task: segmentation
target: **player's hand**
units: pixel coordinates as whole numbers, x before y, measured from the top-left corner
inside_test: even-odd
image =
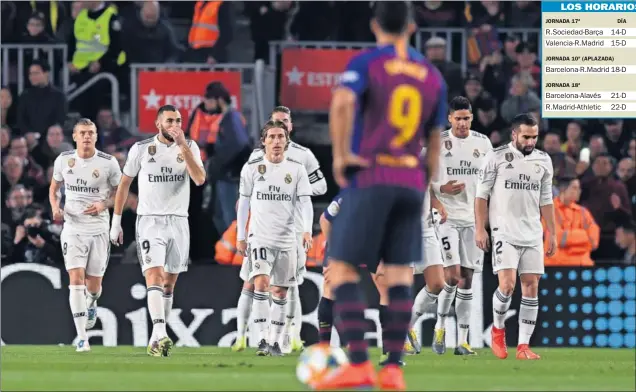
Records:
[[[312,247],[313,243],[313,239],[310,233],[305,232],[304,234],[303,232],[303,245],[305,252],[306,254],[311,247]]]
[[[166,132],[173,138],[174,142],[179,146],[185,145],[186,141],[185,136],[183,130],[179,127],[174,127]]]
[[[475,237],[476,243],[479,248],[485,252],[487,252],[490,248],[490,240],[488,235],[485,229],[481,228],[482,229],[477,229],[476,235]]]
[[[244,240],[238,240],[236,245],[238,253],[244,256],[247,256],[247,242]]]
[[[556,253],[557,247],[556,235],[549,234],[548,238],[548,242],[547,247],[545,254],[546,256],[550,257],[554,255]]]
[[[97,215],[99,214],[106,209],[105,203],[101,202],[96,202],[90,206],[85,210],[84,210],[83,214],[88,215]]]
[[[437,210],[440,216],[439,224],[442,224],[446,222],[448,215],[448,214],[445,208],[441,202],[436,198],[431,198],[431,208]]]
[[[452,195],[456,195],[462,192],[465,188],[465,184],[461,183],[456,180],[451,180],[445,184],[440,187],[441,194],[442,193]]]
[[[110,242],[116,246],[119,246],[123,244],[123,230],[121,226],[122,225],[112,225],[110,231]]]
[[[58,207],[55,207],[52,212],[54,221],[63,221],[64,211]]]
[[[334,178],[337,184],[342,188],[348,186],[348,175],[363,168],[368,168],[370,165],[368,161],[352,153],[348,153],[340,157],[334,157],[333,168]]]

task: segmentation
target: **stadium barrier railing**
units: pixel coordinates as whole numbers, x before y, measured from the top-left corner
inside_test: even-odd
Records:
[[[69,92],[70,80],[70,76],[66,61],[67,57],[68,49],[66,44],[2,44],[1,48],[1,71],[2,85],[10,85],[15,84],[17,87],[17,94],[20,95],[27,85],[28,75],[28,68],[32,60],[46,61],[51,69],[50,75],[51,83],[61,89],[65,92]]]
[[[635,348],[635,265],[585,268],[547,268],[539,287],[540,312],[531,344],[535,346],[629,348]],[[62,266],[53,266],[30,263],[4,265],[0,270],[2,297],[2,344],[71,344],[76,337],[68,307],[68,275]],[[180,277],[176,290],[178,299],[167,323],[177,346],[215,345],[229,347],[236,335],[236,304],[242,285],[238,267],[208,264],[194,265]],[[139,264],[111,264],[106,272],[99,304],[97,326],[88,332],[92,345],[123,345],[146,346],[151,328],[146,309],[146,292]],[[310,269],[299,292],[303,300],[303,340],[312,345],[318,340],[317,308],[322,292],[323,277],[319,269]],[[473,301],[474,312],[483,315],[482,322],[471,327],[470,344],[474,347],[489,346],[492,317],[491,296],[497,286],[497,279],[487,264],[483,273],[483,287],[477,291],[484,301]],[[362,281],[370,306],[365,313],[368,323],[366,337],[372,345],[379,344],[381,336],[377,308],[378,294],[368,275],[363,274]],[[513,297],[506,324],[509,347],[516,345],[520,292],[518,288]],[[424,314],[415,325],[424,346],[430,346],[435,314]],[[455,317],[452,313],[447,322],[447,345],[455,347]],[[420,274],[415,281],[415,290],[421,290],[423,282]],[[46,327],[42,327],[42,320],[46,320]]]

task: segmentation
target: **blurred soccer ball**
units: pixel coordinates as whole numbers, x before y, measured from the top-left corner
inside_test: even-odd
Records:
[[[341,348],[335,347],[330,347],[324,344],[315,344],[305,349],[300,356],[296,371],[297,377],[300,382],[306,385],[310,383],[318,380],[330,371],[348,362],[347,356]]]

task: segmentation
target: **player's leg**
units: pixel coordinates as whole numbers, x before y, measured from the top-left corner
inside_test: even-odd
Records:
[[[165,235],[167,228],[165,217],[138,216],[136,226],[136,236],[138,259],[144,275],[147,289],[147,300],[148,310],[153,327],[147,351],[149,356],[168,356],[173,345],[167,334],[163,298],[163,278],[166,255],[167,240]]]
[[[257,335],[258,346],[256,354],[259,356],[265,356],[269,355],[269,346],[267,340],[269,336],[270,318],[270,277],[276,255],[274,250],[268,248],[252,242],[249,246],[250,252],[248,256],[251,264],[248,280],[254,283],[254,294],[251,314],[253,325],[256,331]],[[271,299],[273,304],[274,298]]]
[[[248,267],[245,267],[245,281],[244,281],[237,305],[237,335],[235,343],[232,347],[232,351],[239,352],[245,350],[247,347],[247,335],[246,335],[249,317],[250,316],[254,295],[254,286],[247,278],[248,273],[249,275]],[[244,258],[243,265],[248,265],[249,263],[246,258]],[[243,277],[243,266],[242,266],[241,277]]]
[[[270,283],[272,287],[271,292],[272,303],[270,310],[270,318],[271,322],[269,336],[269,347],[270,355],[275,356],[282,356],[281,343],[281,339],[287,319],[287,302],[288,291],[296,286],[298,271],[298,264],[297,247],[287,250],[281,250],[276,252],[273,257],[273,263]]]
[[[384,262],[384,273],[388,290],[389,300],[387,322],[390,327],[385,340],[388,351],[387,363],[379,374],[379,381],[381,389],[390,389],[405,390],[406,386],[399,364],[402,359],[404,342],[410,327],[411,312],[413,305],[411,292],[413,283],[413,271],[410,265],[421,263],[423,254],[422,245],[422,225],[421,221],[423,201],[423,194],[419,192],[397,188],[392,188],[395,195],[390,215],[386,221],[387,230],[383,239],[383,248],[380,252]]]
[[[329,345],[331,342],[332,331],[334,323],[333,310],[333,306],[334,302],[331,287],[327,279],[323,280],[322,295],[319,301],[318,308],[319,338],[320,343]],[[323,274],[328,275],[328,265],[323,265]],[[341,345],[343,345],[343,339],[341,336]]]
[[[455,310],[457,319],[458,333],[458,341],[455,350],[455,355],[476,355],[476,353],[471,347],[468,342],[468,334],[469,334],[473,294],[472,293],[472,284],[474,272],[481,272],[483,254],[476,244],[474,232],[474,228],[469,227],[459,229],[460,247],[460,258],[461,262],[460,279],[458,286],[456,295]]]
[[[171,312],[173,304],[174,292],[179,273],[171,273],[164,270],[163,277],[163,295],[164,315],[167,325],[169,321],[169,316]]]
[[[305,346],[301,338],[302,322],[302,309],[301,300],[299,296],[299,286],[304,282],[304,277],[306,258],[306,252],[304,248],[302,236],[298,236],[296,253],[298,257],[297,263],[296,284],[289,287],[287,298],[287,321],[285,325],[284,338],[285,343],[289,342],[290,347],[292,352],[302,351]]]
[[[87,329],[91,329],[95,326],[97,319],[97,301],[100,297],[102,293],[102,280],[109,261],[110,253],[110,243],[108,233],[93,236],[90,245],[86,270],[86,280],[87,324]]]
[[[540,356],[530,350],[529,345],[536,323],[539,310],[538,288],[540,279],[544,272],[544,253],[542,241],[534,247],[527,247],[522,249],[519,265],[519,270],[522,296],[519,314],[519,334],[516,359],[540,359]]]
[[[507,318],[507,313],[510,307],[512,295],[516,284],[517,270],[519,264],[520,256],[517,248],[503,240],[494,237],[492,243],[492,252],[493,272],[497,274],[499,284],[493,296],[493,324],[491,332],[492,338],[491,348],[494,355],[501,359],[507,358],[507,350],[505,330],[505,322]]]
[[[69,303],[77,335],[76,352],[83,352],[90,351],[90,347],[86,330],[87,318],[85,271],[88,255],[88,244],[83,241],[81,236],[70,234],[63,229],[60,237],[62,250],[65,262],[65,266],[69,275]]]
[[[348,201],[341,206],[338,217],[333,223],[328,246],[329,266],[327,277],[335,298],[334,317],[338,325],[338,331],[347,343],[349,350],[349,363],[341,367],[311,387],[318,390],[329,389],[342,389],[374,386],[376,379],[375,371],[369,359],[367,343],[364,337],[366,321],[364,313],[367,306],[360,284],[358,266],[373,261],[380,260],[380,248],[385,230],[385,224],[392,202],[383,197],[384,187],[376,188],[350,189],[347,192]]]
[[[456,295],[457,286],[461,278],[459,244],[459,234],[456,228],[452,227],[447,223],[439,226],[440,241],[444,258],[444,265],[445,285],[438,298],[437,319],[434,330],[432,349],[436,354],[444,354],[446,350],[445,333],[446,331],[445,326],[451,307]]]

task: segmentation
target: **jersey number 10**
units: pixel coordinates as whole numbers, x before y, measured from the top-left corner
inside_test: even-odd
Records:
[[[389,99],[388,120],[389,124],[396,129],[397,135],[392,139],[390,144],[392,148],[399,148],[404,146],[413,139],[416,134],[421,122],[422,110],[422,97],[418,89],[409,84],[400,84],[392,92]]]

